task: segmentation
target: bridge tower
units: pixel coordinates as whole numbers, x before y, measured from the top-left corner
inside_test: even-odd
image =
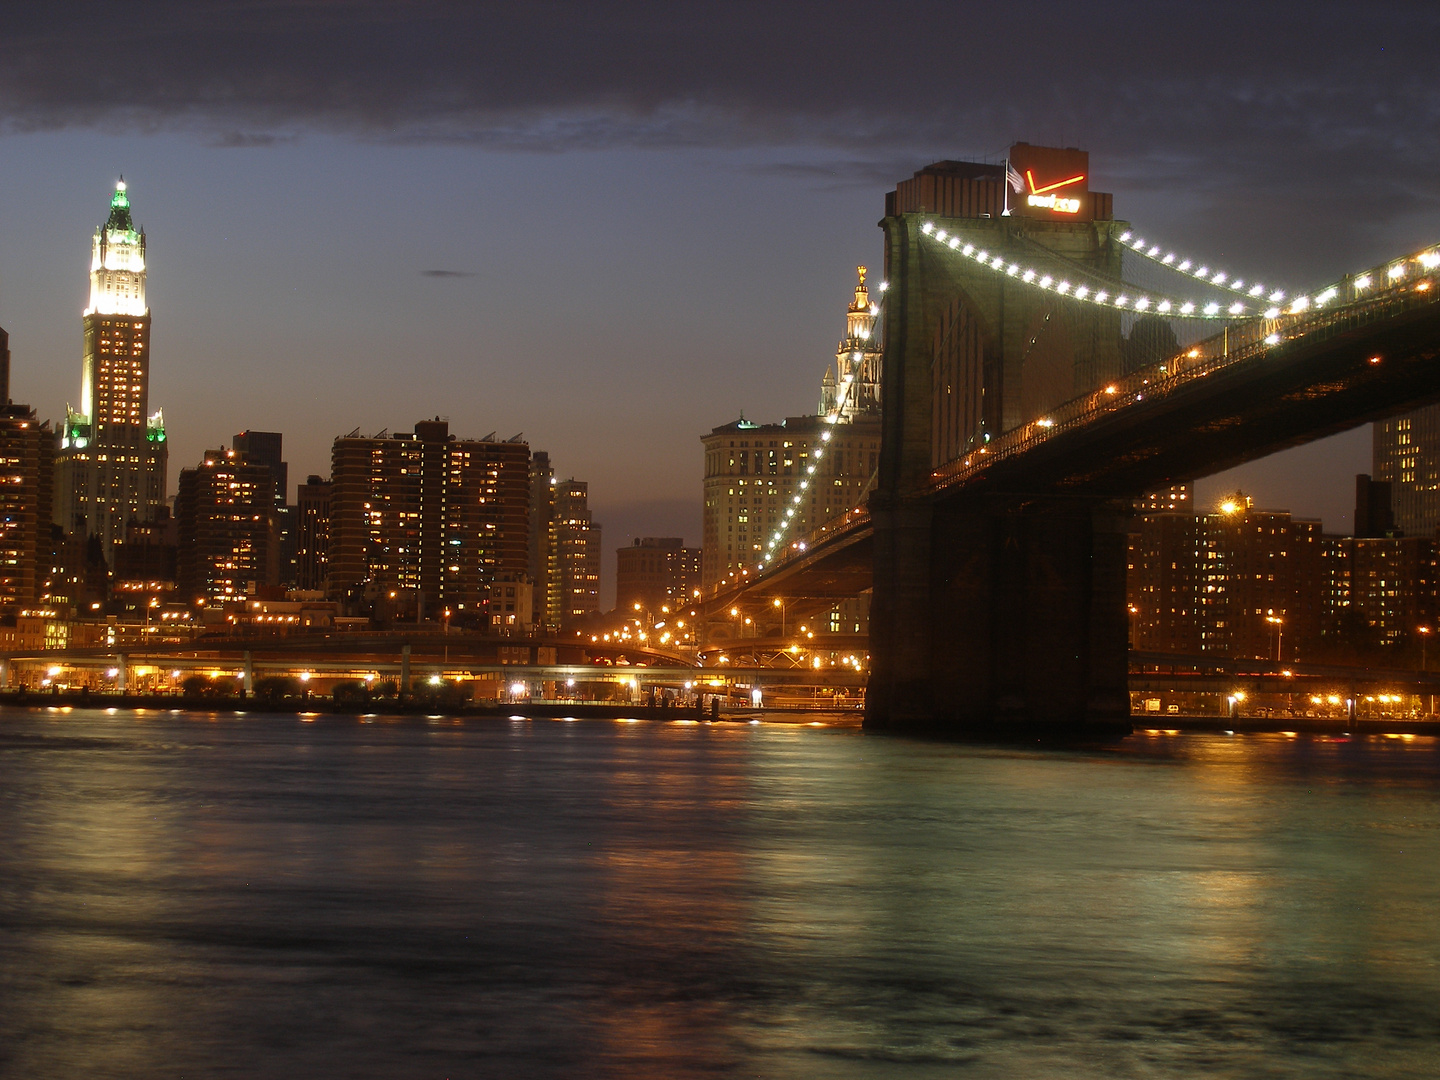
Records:
[[[1127,506],[1046,490],[992,490],[960,500],[936,495],[931,476],[938,466],[983,449],[994,436],[1043,418],[1049,409],[1114,379],[1125,367],[1120,313],[1064,301],[995,272],[1016,262],[1073,282],[1112,282],[1120,278],[1121,248],[1109,194],[1089,191],[1087,153],[1016,144],[1005,165],[945,161],[922,170],[887,196],[882,439],[879,475],[869,505],[874,531],[874,593],[871,612],[872,670],[867,697],[866,728],[1005,738],[1129,726],[1125,594]],[[926,224],[988,254],[989,270],[921,234]]]

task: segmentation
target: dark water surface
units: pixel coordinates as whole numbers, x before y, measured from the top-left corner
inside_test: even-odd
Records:
[[[1184,1077],[1429,1077],[1440,1074],[1440,751],[1432,739],[1344,741],[1273,736],[1136,737],[1117,747],[1084,751],[983,749],[875,738],[841,727],[220,716],[75,712],[0,712],[0,1074],[9,1077]]]

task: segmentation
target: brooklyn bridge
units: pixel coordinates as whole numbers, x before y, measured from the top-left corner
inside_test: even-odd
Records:
[[[706,599],[712,612],[804,597],[842,599],[872,589],[866,727],[987,736],[1129,730],[1126,532],[1134,498],[1440,399],[1440,313],[1435,287],[1440,248],[1433,245],[1305,290],[1264,283],[1167,245],[1114,216],[1112,196],[1090,189],[1086,152],[1016,144],[1003,165],[941,161],[903,181],[885,197],[883,278],[875,308],[883,340],[882,436],[878,470],[865,502],[802,537],[781,525],[758,545],[759,560]],[[826,470],[821,449],[792,501],[798,506]]]

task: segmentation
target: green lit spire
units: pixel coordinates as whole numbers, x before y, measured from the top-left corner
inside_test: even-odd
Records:
[[[127,192],[127,187],[122,175],[116,185],[116,189],[110,204],[110,215],[105,227],[107,231],[133,231],[134,227],[130,212],[130,204]]]

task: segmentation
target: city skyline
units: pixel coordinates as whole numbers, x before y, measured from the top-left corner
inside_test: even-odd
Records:
[[[425,56],[444,95],[421,96],[395,81],[408,61],[378,47],[406,17],[338,8],[318,15],[282,3],[242,29],[291,33],[309,49],[253,57],[221,8],[205,19],[169,18],[167,5],[141,6],[127,21],[127,41],[154,62],[153,78],[118,99],[84,64],[85,21],[57,35],[39,13],[6,29],[24,63],[0,75],[7,147],[0,169],[15,215],[0,238],[0,324],[12,333],[16,399],[56,423],[73,400],[85,244],[99,201],[122,172],[135,191],[138,222],[149,228],[156,323],[153,399],[164,404],[176,471],[235,430],[283,430],[296,476],[325,472],[331,439],[356,427],[371,432],[439,411],[467,435],[506,426],[550,453],[558,474],[587,479],[606,535],[606,582],[615,548],[640,535],[700,536],[701,434],[743,413],[765,423],[808,411],[834,341],[834,303],[860,262],[878,269],[883,191],[937,157],[997,157],[1014,137],[1090,147],[1098,186],[1115,193],[1117,214],[1176,244],[1303,286],[1440,234],[1440,213],[1426,186],[1436,152],[1406,136],[1429,112],[1418,48],[1435,15],[1397,8],[1358,28],[1337,6],[1305,6],[1306,38],[1290,35],[1293,4],[1248,14],[1255,33],[1216,52],[1194,73],[1173,59],[1213,39],[1224,17],[1173,12],[1151,21],[1151,46],[1119,59],[1090,48],[1140,16],[1121,4],[1081,26],[1033,25],[1023,53],[981,15],[912,4],[881,14],[859,5],[820,13],[665,14],[655,32],[685,43],[701,62],[682,72],[630,40],[654,15],[626,5],[558,31],[533,14],[428,9],[457,42],[501,31],[518,45],[487,78],[445,46]],[[1348,527],[1349,477],[1370,467],[1369,432],[1365,428],[1197,485],[1202,502],[1242,485],[1259,501]],[[835,78],[828,59],[865,23],[879,28],[857,78]],[[344,102],[313,88],[364,54],[367,90]],[[593,47],[637,62],[586,68],[598,83],[563,76],[565,60]],[[789,58],[753,84],[723,49]],[[936,32],[915,40],[895,29],[906,11]],[[514,56],[557,76],[549,81],[517,75]],[[941,90],[921,100],[912,92],[920,72]],[[1005,110],[992,107],[994,86],[1007,85]],[[1286,153],[1276,154],[1271,132],[1287,132]],[[1303,123],[1309,114],[1326,117],[1323,134]],[[224,105],[204,89],[229,86]],[[203,74],[186,58],[207,55]]]

